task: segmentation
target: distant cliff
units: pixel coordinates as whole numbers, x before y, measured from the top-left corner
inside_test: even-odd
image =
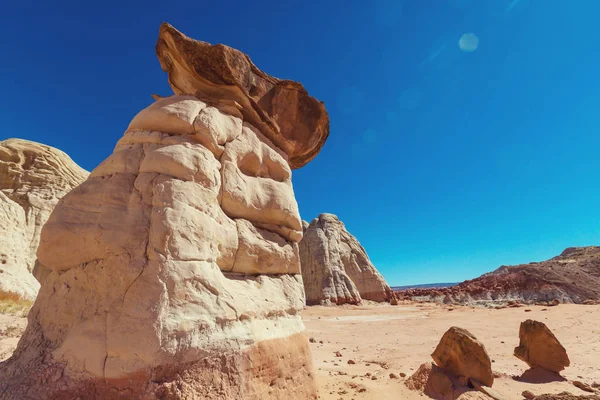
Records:
[[[396,295],[401,299],[409,299],[421,301],[431,301],[435,302],[469,304],[517,301],[528,303],[555,301],[563,303],[579,303],[600,301],[600,246],[566,248],[559,256],[546,261],[512,266],[502,266],[496,270],[473,280],[469,280],[452,287],[429,289],[414,289],[397,291]]]

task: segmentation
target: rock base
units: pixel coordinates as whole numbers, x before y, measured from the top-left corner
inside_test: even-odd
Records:
[[[262,341],[238,353],[225,355],[208,355],[203,359],[190,364],[173,366],[165,365],[147,371],[143,370],[115,379],[106,379],[73,380],[65,374],[64,366],[57,363],[45,365],[38,360],[30,360],[36,369],[21,369],[14,359],[20,358],[16,355],[5,363],[0,381],[0,399],[50,399],[54,400],[89,399],[204,399],[208,400],[227,399],[249,399],[253,400],[289,398],[304,399],[317,399],[317,391],[312,363],[306,363],[310,358],[308,339],[305,334],[299,333],[285,338]]]

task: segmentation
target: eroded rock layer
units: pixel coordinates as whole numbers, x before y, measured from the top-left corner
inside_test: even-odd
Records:
[[[347,231],[343,223],[334,214],[321,214],[309,224],[304,221],[304,237],[300,243],[300,255],[304,285],[308,305],[321,304],[325,305],[358,304],[363,299],[381,302],[390,300],[393,294],[382,275],[374,268],[365,251],[356,238]]]
[[[0,291],[15,293],[25,298],[34,299],[39,289],[39,284],[32,274],[35,266],[36,255],[42,227],[59,200],[67,193],[86,179],[88,172],[82,169],[63,152],[55,148],[37,143],[19,139],[8,139],[0,142]]]
[[[28,327],[12,358],[0,366],[0,392],[7,398],[78,398],[93,394],[98,398],[194,398],[211,399],[314,398],[316,391],[308,342],[299,313],[305,303],[299,266],[298,243],[302,236],[301,222],[293,192],[287,155],[255,128],[243,120],[241,113],[215,100],[211,106],[193,96],[175,96],[157,101],[135,117],[111,156],[97,167],[86,181],[62,199],[43,228],[38,253],[40,267],[48,273],[30,314]]]

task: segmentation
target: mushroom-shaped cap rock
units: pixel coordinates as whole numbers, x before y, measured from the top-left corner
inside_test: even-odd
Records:
[[[160,28],[156,50],[162,69],[168,73],[170,86],[177,95],[192,95],[210,103],[210,99],[235,101],[241,106],[244,119],[257,128],[288,155],[291,168],[295,169],[303,166],[315,157],[323,145],[329,134],[329,117],[323,103],[310,96],[303,86],[297,82],[275,78],[263,72],[254,65],[248,56],[240,51],[221,44],[214,45],[189,38],[167,23],[163,23]]]

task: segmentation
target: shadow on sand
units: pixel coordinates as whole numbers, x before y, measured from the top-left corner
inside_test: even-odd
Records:
[[[527,369],[521,376],[515,377],[513,379],[520,382],[536,384],[540,384],[554,382],[559,382],[566,381],[566,379],[554,372],[549,371],[542,368],[534,368]]]

